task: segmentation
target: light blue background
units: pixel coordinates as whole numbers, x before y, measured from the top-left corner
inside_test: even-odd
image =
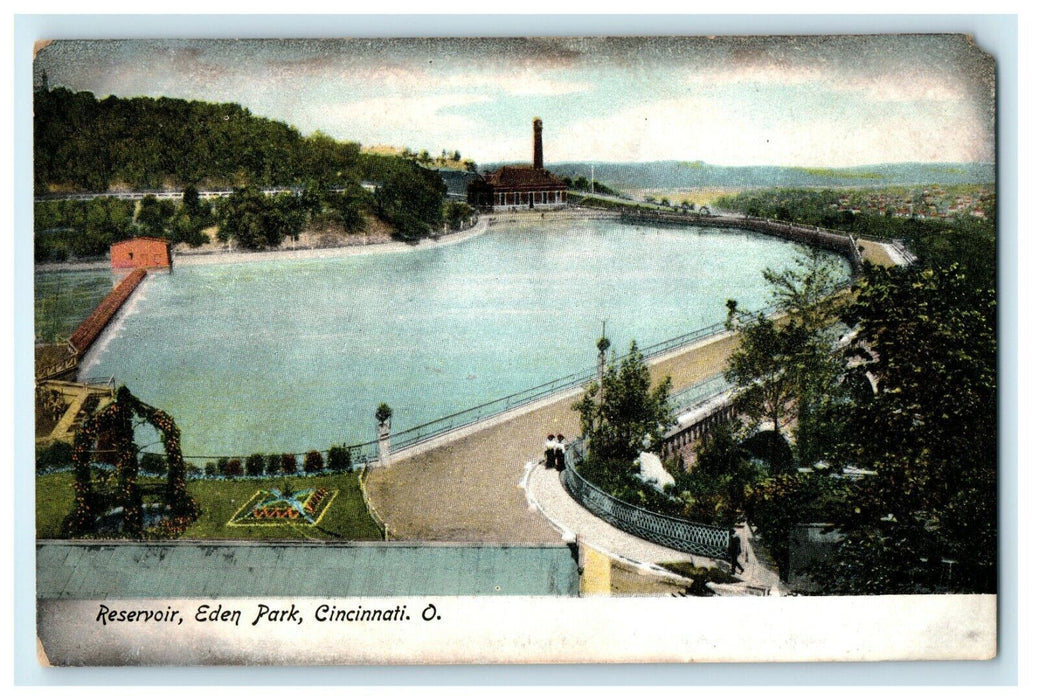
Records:
[[[36,661],[34,627],[33,469],[32,384],[32,246],[29,237],[14,240],[15,315],[14,375],[15,405],[13,474],[15,489],[15,681],[19,684],[138,685],[149,684],[318,684],[413,685],[444,684],[630,685],[720,684],[789,685],[1004,685],[1017,683],[1018,597],[1017,474],[1017,202],[1018,170],[1017,17],[1013,15],[797,16],[602,16],[580,15],[546,16],[54,16],[15,16],[15,231],[31,231],[32,166],[31,79],[32,42],[38,38],[434,36],[793,34],[911,32],[964,32],[974,34],[979,45],[996,57],[998,85],[998,170],[1000,237],[1000,521],[999,656],[992,662],[963,663],[781,664],[578,666],[316,668],[302,676],[276,668],[238,669],[41,669]]]

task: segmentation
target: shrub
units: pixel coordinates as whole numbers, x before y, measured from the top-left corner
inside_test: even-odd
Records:
[[[320,472],[324,466],[323,459],[321,453],[315,450],[307,452],[304,459],[304,471],[308,473],[313,473]]]
[[[73,453],[73,446],[64,442],[56,441],[44,447],[38,447],[36,450],[36,469],[39,470],[63,467],[72,463]]]
[[[228,464],[229,460],[225,456],[217,459],[216,466],[216,474],[220,475],[227,476]]]
[[[771,430],[763,430],[746,439],[741,445],[751,456],[760,460],[769,465],[772,474],[789,473],[794,471],[792,450],[783,435]]]
[[[140,459],[140,470],[145,473],[158,474],[165,472],[166,468],[166,461],[163,455],[152,453],[143,453]]]
[[[217,465],[214,461],[210,461],[205,464],[204,472],[206,476],[215,476],[218,472]]]
[[[190,462],[184,462],[187,477],[192,479],[201,477],[204,473],[204,469],[195,464]]]
[[[245,465],[246,473],[251,476],[258,476],[263,473],[264,465],[264,456],[260,454],[253,454],[247,458]]]
[[[237,458],[226,460],[225,468],[222,473],[228,477],[237,477],[243,475],[243,469],[241,460]]]
[[[289,453],[281,454],[280,464],[282,473],[289,474],[297,473],[297,461],[295,455]]]
[[[350,452],[348,448],[342,445],[333,445],[328,452],[327,466],[329,470],[336,472],[346,472],[352,470],[352,464]]]
[[[269,454],[266,458],[266,474],[271,475],[278,474],[281,470],[281,455],[277,454]]]

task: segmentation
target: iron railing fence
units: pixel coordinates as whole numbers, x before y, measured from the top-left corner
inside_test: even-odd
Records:
[[[726,528],[698,523],[653,512],[618,499],[602,490],[580,475],[574,467],[585,455],[583,439],[578,439],[569,445],[565,453],[565,468],[562,475],[563,484],[572,497],[591,513],[621,530],[638,537],[675,550],[709,558],[725,559],[729,536]]]
[[[670,397],[674,409],[672,414],[676,415],[727,392],[734,388],[733,384],[726,379],[724,373],[719,373],[674,393]]]
[[[561,391],[578,387],[588,383],[595,378],[595,371],[590,372],[579,372],[564,376],[522,391],[518,392],[391,434],[391,443],[394,450],[410,447],[430,440],[453,430],[471,425],[485,419],[531,403]]]

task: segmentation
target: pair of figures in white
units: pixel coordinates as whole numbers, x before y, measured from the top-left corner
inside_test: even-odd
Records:
[[[564,435],[560,434],[557,435],[549,434],[544,444],[545,454],[545,465],[546,469],[555,469],[561,472],[565,467],[565,453],[566,443]]]

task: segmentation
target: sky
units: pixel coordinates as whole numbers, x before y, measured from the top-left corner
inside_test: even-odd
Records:
[[[716,165],[765,165],[839,167],[897,162],[991,162],[995,161],[994,62],[961,35],[869,35],[822,37],[490,39],[198,40],[57,41],[43,47],[33,64],[37,84],[45,70],[50,85],[107,96],[163,96],[242,104],[255,114],[291,124],[305,135],[319,130],[337,139],[439,152],[457,150],[479,163],[531,160],[531,120],[543,119],[545,162],[699,160]]]

